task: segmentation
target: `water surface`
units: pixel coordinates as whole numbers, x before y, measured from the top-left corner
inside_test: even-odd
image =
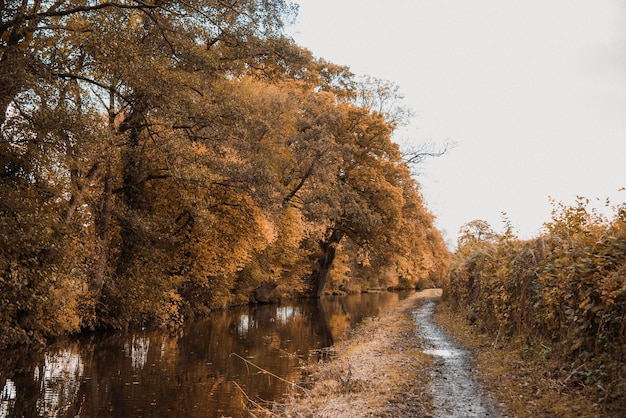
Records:
[[[152,330],[69,339],[56,343],[43,352],[6,353],[0,364],[0,417],[155,417],[168,416],[191,417],[249,416],[245,409],[246,396],[261,404],[280,399],[292,385],[271,375],[276,375],[288,381],[300,384],[308,380],[303,365],[308,361],[321,359],[324,348],[345,337],[347,332],[365,317],[376,315],[404,296],[397,293],[375,293],[291,302],[280,305],[248,306],[214,313],[205,319],[188,323],[176,334]]]

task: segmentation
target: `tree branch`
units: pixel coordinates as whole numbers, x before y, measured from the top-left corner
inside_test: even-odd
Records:
[[[159,4],[150,4],[139,0],[135,0],[133,4],[126,4],[115,2],[105,2],[94,5],[77,6],[69,9],[57,10],[62,3],[62,1],[58,1],[45,11],[37,12],[15,17],[11,20],[0,26],[0,33],[4,32],[10,28],[15,26],[18,24],[35,20],[40,20],[52,17],[63,17],[85,12],[92,12],[113,7],[123,9],[153,9],[161,7]]]
[[[447,142],[442,146],[436,150],[433,143],[429,141],[419,146],[416,150],[412,150],[402,153],[402,158],[405,163],[409,165],[415,165],[423,163],[426,158],[431,157],[439,157],[444,155],[452,149],[453,149],[458,145],[454,142]]]
[[[72,79],[86,82],[93,85],[114,93],[128,103],[132,102],[130,98],[122,94],[119,90],[115,89],[111,86],[108,86],[98,81],[91,79],[87,77],[75,74],[68,73],[54,72],[52,74],[58,77],[63,78]]]
[[[315,160],[314,160],[309,167],[303,176],[300,181],[295,187],[283,200],[283,204],[286,204],[290,202],[290,200],[294,198],[298,192],[303,186],[312,173],[315,166]]]

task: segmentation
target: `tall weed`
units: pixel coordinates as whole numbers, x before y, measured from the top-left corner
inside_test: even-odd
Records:
[[[617,206],[611,219],[588,209],[590,201],[580,197],[574,206],[556,204],[551,221],[545,224],[543,232],[539,237],[526,241],[518,239],[508,225],[506,234],[484,235],[488,239],[476,239],[476,235],[460,239],[446,284],[446,293],[453,306],[463,306],[472,320],[502,340],[520,340],[529,345],[542,345],[549,348],[550,356],[569,364],[574,371],[568,380],[592,388],[601,401],[626,405],[626,286],[626,205]]]

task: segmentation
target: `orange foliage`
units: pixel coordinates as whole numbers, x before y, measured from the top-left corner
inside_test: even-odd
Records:
[[[276,287],[274,298],[307,294],[323,251],[334,252],[325,268],[331,271],[331,290],[351,291],[379,286],[412,287],[438,280],[449,256],[391,135],[406,111],[398,105],[382,106],[399,98],[396,87],[369,79],[359,82],[347,68],[313,58],[310,52],[281,36],[282,20],[291,11],[284,1],[243,2],[235,9],[193,0],[150,8],[150,20],[142,6],[91,10],[67,9],[67,16],[50,16],[43,21],[33,19],[43,6],[38,2],[9,10],[11,31],[26,35],[28,42],[18,36],[4,47],[0,73],[0,236],[4,245],[0,249],[0,329],[0,346],[44,340],[46,336],[102,327],[120,329],[139,324],[178,325],[186,316],[254,299],[254,289],[264,284]]]
[[[548,354],[572,363],[574,369],[570,382],[580,382],[595,389],[599,399],[609,402],[624,403],[626,368],[625,334],[626,322],[626,206],[617,206],[613,220],[587,210],[588,200],[580,198],[575,206],[556,205],[551,222],[545,223],[543,235],[528,241],[519,241],[508,228],[504,235],[488,234],[489,240],[463,239],[455,256],[446,285],[448,296],[457,306],[466,306],[472,318],[502,338],[523,338],[530,347],[543,346]]]

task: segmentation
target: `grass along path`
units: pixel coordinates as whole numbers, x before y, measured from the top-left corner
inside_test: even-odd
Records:
[[[576,388],[566,385],[568,373],[559,365],[527,358],[522,347],[497,345],[489,336],[481,334],[439,300],[440,291],[436,289],[416,293],[377,317],[366,320],[354,330],[350,338],[333,347],[334,359],[311,366],[313,386],[308,392],[296,391],[283,403],[274,405],[273,410],[254,411],[255,416],[310,417],[512,417],[569,417],[573,416],[596,417],[611,417],[624,416],[614,411],[608,411],[591,401],[584,388]]]
[[[364,320],[352,333],[350,338],[332,347],[333,360],[313,365],[312,373],[315,384],[307,394],[295,393],[286,403],[275,406],[272,415],[294,417],[374,417],[429,416],[432,404],[429,388],[430,375],[427,371],[433,358],[423,352],[411,312],[423,302],[424,295],[414,294],[380,316]]]
[[[606,406],[594,402],[591,393],[584,386],[572,384],[572,365],[562,364],[531,352],[525,345],[513,342],[503,345],[502,340],[482,333],[459,314],[452,311],[444,302],[437,304],[434,319],[456,343],[471,351],[475,370],[475,375],[491,398],[496,400],[503,417],[601,417],[616,418],[625,416],[623,411],[611,410]]]
[[[492,411],[480,393],[480,385],[471,378],[469,355],[453,345],[430,319],[434,310],[432,299],[441,293],[437,290],[428,290],[414,294],[380,316],[366,320],[354,331],[352,337],[332,348],[336,356],[331,362],[315,364],[313,372],[314,387],[306,393],[295,394],[284,404],[276,405],[271,415],[295,417],[424,417],[447,416],[484,416]],[[444,361],[438,354],[438,343],[443,343],[452,354]],[[462,396],[457,396],[456,391],[462,391]]]

